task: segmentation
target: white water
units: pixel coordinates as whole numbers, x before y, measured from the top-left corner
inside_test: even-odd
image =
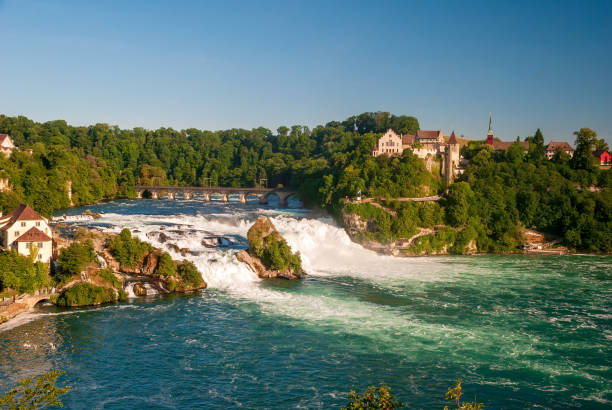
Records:
[[[408,315],[398,317],[397,312],[387,306],[365,301],[345,291],[334,290],[333,286],[320,286],[323,281],[333,278],[336,285],[357,279],[390,293],[412,281],[417,288],[424,283],[452,278],[447,266],[428,258],[399,258],[379,255],[352,242],[343,229],[337,228],[329,218],[316,219],[300,218],[274,213],[268,215],[294,251],[300,251],[305,271],[319,282],[319,286],[305,284],[296,292],[290,292],[265,285],[248,267],[235,258],[236,249],[206,247],[200,242],[212,234],[223,236],[235,243],[241,241],[246,248],[246,234],[253,221],[240,214],[194,215],[126,215],[107,213],[98,222],[111,224],[106,230],[117,233],[127,227],[139,238],[167,251],[176,259],[188,259],[196,265],[210,289],[220,290],[230,302],[250,310],[254,304],[261,313],[294,319],[305,325],[323,326],[334,332],[352,333],[370,337],[374,327],[377,341],[393,346],[393,338],[400,334],[431,334],[438,340],[449,334],[460,332],[447,326],[433,326],[423,323]],[[190,250],[185,257],[173,250],[170,244]],[[158,232],[162,232],[169,238],[163,243],[158,240]]]

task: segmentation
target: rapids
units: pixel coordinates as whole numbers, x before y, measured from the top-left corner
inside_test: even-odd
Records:
[[[72,223],[117,232],[126,227],[142,239],[170,252],[174,258],[186,258],[195,263],[210,288],[194,296],[138,299],[94,309],[64,310],[48,307],[0,330],[0,380],[11,380],[54,367],[64,369],[73,388],[64,402],[73,408],[309,407],[344,406],[348,391],[385,381],[401,399],[416,407],[443,407],[440,397],[458,376],[463,378],[467,397],[475,395],[490,408],[563,407],[608,408],[611,401],[612,319],[611,258],[588,256],[545,257],[497,256],[398,258],[378,255],[355,244],[328,218],[315,218],[302,209],[287,210],[231,203],[226,205],[193,201],[131,201],[104,203],[90,208],[103,215],[98,221],[73,219]],[[233,257],[237,250],[246,248],[246,231],[261,212],[268,215],[292,248],[300,252],[308,278],[301,282],[263,281]],[[184,257],[172,250],[172,245],[190,250]],[[216,247],[211,247],[210,238],[220,238]],[[66,213],[78,214],[84,209],[73,209]],[[0,381],[0,392],[10,386]]]

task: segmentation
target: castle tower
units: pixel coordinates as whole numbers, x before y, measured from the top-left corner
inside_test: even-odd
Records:
[[[492,124],[492,115],[490,112],[490,117],[489,128],[487,136],[487,144],[489,145],[493,145],[494,133],[493,135]]]
[[[459,166],[459,160],[460,156],[459,145],[453,130],[449,139],[448,143],[446,147],[445,156],[445,178],[447,187],[451,184],[453,180],[455,175],[455,171]]]

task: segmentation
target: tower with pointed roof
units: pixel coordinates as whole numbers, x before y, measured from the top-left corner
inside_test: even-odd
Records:
[[[492,145],[493,145],[494,139],[494,134],[492,128],[492,115],[490,112],[489,131],[488,129],[487,140],[487,144]]]

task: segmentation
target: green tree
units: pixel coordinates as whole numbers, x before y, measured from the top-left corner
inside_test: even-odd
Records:
[[[539,161],[544,159],[545,152],[544,139],[543,135],[540,129],[538,128],[535,133],[533,139],[533,145],[529,147],[531,148],[530,153],[530,157],[532,160]]]
[[[58,398],[70,390],[70,386],[58,387],[56,385],[58,377],[65,373],[62,371],[53,370],[38,377],[30,377],[19,381],[19,386],[11,390],[0,398],[0,408],[9,410],[35,409],[39,409],[51,406],[63,407],[63,403]]]
[[[361,396],[352,389],[349,395],[349,402],[346,407],[343,407],[343,410],[378,410],[382,409],[389,410],[400,408],[404,405],[395,399],[395,396],[390,393],[390,388],[381,382],[380,387],[373,386],[369,386],[365,393]]]
[[[593,159],[592,152],[597,141],[597,134],[592,130],[588,128],[582,128],[578,131],[574,132],[576,139],[575,143],[576,147],[571,163],[574,169],[580,169],[591,170],[593,167]]]

